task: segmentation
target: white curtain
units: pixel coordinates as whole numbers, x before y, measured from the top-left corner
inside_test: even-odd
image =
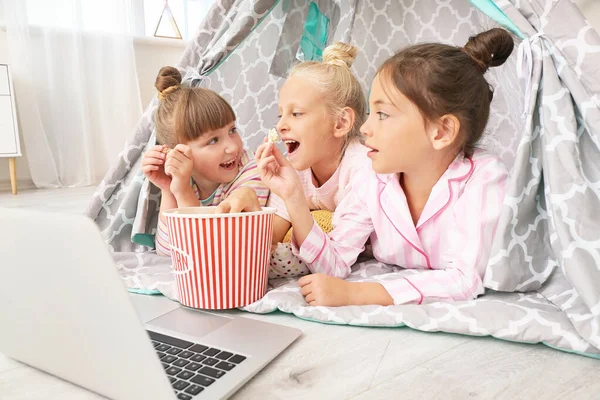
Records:
[[[99,182],[122,149],[128,134],[132,131],[142,112],[133,45],[133,15],[130,0],[3,0],[10,62],[12,69],[20,126],[32,179],[37,187],[67,187],[91,185]]]

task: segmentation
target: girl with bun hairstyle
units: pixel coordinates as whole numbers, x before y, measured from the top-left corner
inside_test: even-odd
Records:
[[[336,221],[332,219],[332,213],[348,192],[350,179],[359,169],[370,165],[370,161],[366,155],[367,150],[360,142],[360,127],[366,118],[366,100],[360,84],[349,68],[357,55],[357,48],[338,41],[324,50],[323,61],[310,61],[299,63],[292,68],[286,81],[280,90],[278,107],[279,119],[276,128],[288,151],[288,159],[296,177],[298,193],[304,198],[305,211],[315,219],[324,230],[329,231]],[[271,193],[268,205],[277,209],[274,221],[273,249],[270,278],[280,278],[302,275],[310,272],[303,263],[292,255],[290,245],[281,241],[289,242],[291,221],[284,199],[276,193]],[[266,143],[257,148],[257,156],[264,152]]]
[[[175,67],[163,67],[158,74],[155,84],[160,102],[155,114],[156,135],[158,144],[149,149],[144,155],[142,162],[142,171],[149,180],[161,190],[160,216],[156,236],[156,249],[158,255],[170,255],[170,238],[162,211],[175,208],[197,206],[218,206],[216,212],[233,212],[256,211],[266,204],[270,192],[262,182],[252,153],[243,147],[241,138],[237,131],[235,114],[226,100],[213,91],[203,88],[188,88],[180,86],[182,78],[180,72]]]
[[[294,227],[292,245],[294,253],[305,262],[313,273],[300,279],[301,292],[308,304],[314,306],[421,304],[426,302],[471,300],[484,292],[482,281],[506,191],[508,173],[499,158],[476,147],[487,123],[493,92],[483,75],[489,68],[503,64],[512,52],[514,44],[511,35],[503,29],[493,29],[474,36],[461,48],[443,44],[420,44],[403,49],[384,62],[374,78],[369,99],[370,115],[361,128],[373,167],[353,177],[351,190],[336,210],[340,220],[330,235],[325,233],[314,223],[307,210],[306,199],[299,190],[300,182],[290,162],[272,145],[266,145],[257,159],[263,180],[285,203]],[[344,281],[369,238],[374,257],[381,262],[407,268],[402,278],[381,279],[375,282],[350,282]]]

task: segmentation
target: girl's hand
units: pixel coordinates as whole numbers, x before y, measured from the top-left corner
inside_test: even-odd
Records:
[[[190,181],[192,175],[193,165],[192,154],[191,150],[187,145],[179,144],[167,154],[164,169],[166,174],[171,177],[170,190],[176,197],[186,193],[191,190]]]
[[[291,198],[299,190],[303,191],[298,174],[289,161],[273,143],[268,142],[262,144],[257,150],[255,157],[262,181],[268,186],[271,191],[280,197],[285,201]]]
[[[245,212],[260,211],[261,207],[255,191],[251,188],[242,186],[236,190],[217,206],[215,213],[232,213]]]
[[[301,278],[298,282],[301,288],[301,292],[309,306],[328,306],[333,307],[351,305],[352,301],[350,296],[351,290],[350,283],[339,278],[335,278],[321,273],[307,275]]]
[[[162,145],[155,145],[144,153],[142,161],[142,171],[149,181],[159,188],[162,191],[170,191],[171,179],[165,172],[165,167],[164,167],[166,156],[163,151],[169,147]]]

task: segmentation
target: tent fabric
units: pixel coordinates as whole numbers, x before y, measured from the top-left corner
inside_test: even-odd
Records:
[[[483,335],[530,343],[541,342],[560,349],[600,358],[600,222],[593,214],[600,204],[599,170],[600,88],[600,38],[583,17],[575,4],[567,0],[496,0],[492,2],[525,38],[521,42],[515,35],[516,50],[503,66],[490,69],[486,76],[495,91],[490,118],[481,146],[499,155],[511,171],[509,188],[485,279],[487,294],[468,302],[382,307],[307,307],[294,280],[271,282],[271,290],[264,298],[244,309],[253,312],[286,311],[307,319],[330,323],[387,326],[408,326],[421,330]],[[220,93],[233,105],[245,144],[254,150],[277,121],[277,92],[285,80],[286,72],[295,62],[311,2],[297,0],[233,1],[219,0],[199,29],[194,41],[189,44],[179,66],[186,75],[188,84],[206,86]],[[328,43],[340,40],[354,44],[361,50],[352,68],[367,92],[378,66],[399,48],[428,40],[462,46],[471,35],[506,22],[488,15],[465,1],[432,0],[385,2],[319,0],[312,2],[329,21]],[[131,242],[138,235],[151,235],[155,228],[160,195],[143,178],[139,167],[143,150],[154,143],[152,116],[157,103],[155,98],[146,110],[129,143],[94,195],[88,214],[97,222],[117,261],[126,285],[132,290],[159,291],[176,300],[169,259],[158,257],[150,248]],[[378,281],[413,272],[369,260],[356,265],[350,279]]]

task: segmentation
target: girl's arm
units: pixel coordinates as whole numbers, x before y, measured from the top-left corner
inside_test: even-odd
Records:
[[[257,148],[256,157],[258,169],[263,182],[271,189],[273,198],[272,203],[277,205],[277,208],[281,210],[285,209],[290,221],[291,225],[294,229],[293,235],[299,244],[302,243],[310,231],[314,222],[305,195],[304,190],[297,172],[286,157],[270,142],[266,142]],[[274,244],[279,243],[274,236],[273,241]],[[285,224],[281,223],[281,232]],[[287,231],[283,232],[284,237]]]
[[[223,212],[233,212],[233,207],[245,211],[254,211],[252,204],[263,206],[275,206],[269,202],[267,204],[267,199],[269,199],[269,189],[258,176],[258,180],[253,179],[247,182],[247,185],[243,185],[234,190],[230,196],[218,206],[218,211]],[[274,215],[273,224],[273,229],[272,244],[275,245],[283,240],[285,236],[291,227],[291,223],[278,215]],[[247,191],[250,186],[254,190],[251,192],[257,194],[251,197],[249,193],[245,193],[243,198],[236,198],[235,194]],[[233,199],[236,205],[230,204]]]
[[[393,305],[394,301],[388,292],[381,284],[374,282],[351,282],[321,274],[312,274],[302,277],[298,282],[301,289],[301,294],[304,296],[307,303],[312,306],[328,306],[332,307],[352,305]]]
[[[192,174],[193,167],[192,152],[188,145],[178,144],[167,154],[164,169],[166,174],[171,177],[171,183],[169,188],[170,192],[174,195],[178,208],[187,207],[195,207],[201,205],[200,201],[191,186],[190,181]]]
[[[312,230],[313,226],[317,226],[314,222],[305,194],[302,187],[298,187],[300,188],[290,197],[284,200],[287,211],[290,217],[291,226],[294,228],[293,233],[293,242],[300,247]]]
[[[292,192],[297,192],[300,196],[304,197],[304,191],[297,172],[279,150],[271,142],[266,142],[257,148],[256,157],[257,169],[260,175],[262,181],[271,191],[269,198],[268,205],[277,209],[277,214],[274,218],[272,245],[276,245],[282,241],[292,225],[291,219],[287,210],[284,198],[289,197]],[[310,219],[310,224],[313,221],[307,206],[305,207]]]
[[[190,185],[189,190],[187,190],[177,193],[174,198],[176,198],[177,208],[190,207],[198,207],[202,205],[198,197],[195,193],[193,188]]]
[[[313,273],[322,273],[332,277],[345,278],[350,274],[352,266],[356,261],[360,253],[364,251],[365,245],[374,228],[366,203],[359,193],[354,188],[345,197],[338,206],[335,212],[338,223],[329,235],[325,234],[313,220],[307,206],[292,204],[292,201],[286,202],[292,221],[294,232],[292,239],[292,249],[294,254],[304,261]],[[305,209],[308,215],[303,214]]]
[[[292,165],[272,143],[267,143],[258,147],[256,157],[262,180],[270,187],[272,191],[284,200],[294,231],[292,242],[293,251],[295,255],[305,262],[313,273],[321,272],[331,276],[346,278],[350,273],[350,268],[364,248],[365,243],[374,229],[366,205],[363,200],[358,198],[355,191],[346,196],[336,210],[340,215],[336,228],[328,235],[323,232],[314,221],[309,209],[299,177]]]
[[[290,218],[287,212],[284,201],[278,196],[274,193],[270,193],[269,198],[267,204],[268,207],[272,207],[277,210],[273,221],[273,232],[272,243],[275,247],[278,243],[282,242],[291,227]]]
[[[246,189],[250,189],[255,193],[255,198],[260,206],[266,206],[269,196],[269,188],[262,181],[259,174],[254,161],[251,161],[252,165],[248,167],[249,176],[238,184],[236,188],[232,192],[233,194],[236,190],[244,188]]]
[[[259,202],[256,192],[248,186],[241,186],[234,191],[216,207],[215,214],[226,213],[253,212],[261,210],[261,205]]]
[[[237,177],[225,191],[222,199],[217,208],[216,212],[220,213],[229,212],[254,211],[259,211],[261,207],[266,205],[269,197],[269,189],[266,184],[262,182],[258,168],[251,152],[245,149],[243,158],[245,163]]]
[[[273,230],[272,245],[276,245],[281,242],[282,242],[285,236],[291,227],[291,223],[283,218],[275,214],[273,222]]]

